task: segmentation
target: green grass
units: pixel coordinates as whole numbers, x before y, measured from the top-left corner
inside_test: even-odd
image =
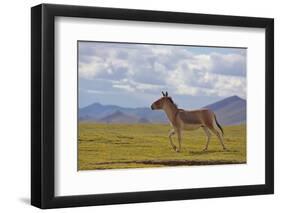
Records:
[[[169,144],[168,133],[170,129],[170,125],[160,124],[107,124],[80,122],[79,127],[78,156],[78,170],[112,169],[121,168],[132,168],[155,167],[168,166],[191,165],[231,164],[236,163],[246,163],[246,125],[224,127],[225,136],[224,138],[227,151],[223,151],[221,146],[216,136],[212,135],[208,151],[202,151],[205,145],[206,140],[204,130],[200,129],[193,131],[185,131],[183,134],[182,145],[182,149],[180,153],[175,152]],[[175,145],[178,145],[177,138],[175,135],[173,139]]]

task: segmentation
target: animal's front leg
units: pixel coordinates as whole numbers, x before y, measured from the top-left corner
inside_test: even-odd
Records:
[[[206,135],[206,144],[204,149],[203,150],[203,151],[207,151],[210,140],[211,135],[207,127],[202,127]]]
[[[177,132],[179,147],[175,150],[178,152],[182,151],[181,150],[181,138],[182,140],[181,130],[177,130]]]
[[[176,152],[177,147],[176,149],[176,146],[173,144],[172,137],[175,133],[174,129],[172,129],[171,131],[170,129],[169,136],[169,140],[172,147]]]

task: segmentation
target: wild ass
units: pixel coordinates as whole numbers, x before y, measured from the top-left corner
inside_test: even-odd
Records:
[[[184,130],[195,130],[201,127],[204,131],[206,135],[206,143],[205,147],[202,151],[207,151],[210,140],[211,135],[210,131],[214,133],[218,138],[224,150],[226,150],[223,140],[223,129],[217,121],[215,114],[211,110],[207,109],[203,109],[193,110],[192,111],[180,109],[177,106],[173,101],[171,97],[168,96],[168,92],[162,92],[163,96],[152,104],[151,107],[152,110],[164,110],[173,128],[169,133],[169,140],[172,147],[176,152],[180,152],[181,148],[182,132]],[[173,142],[172,137],[176,133],[178,138],[179,148],[176,147]]]

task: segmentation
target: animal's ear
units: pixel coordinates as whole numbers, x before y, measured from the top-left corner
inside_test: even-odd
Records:
[[[162,94],[165,98],[165,95],[163,91],[162,90]]]
[[[166,95],[164,96],[168,97],[168,92],[166,90]]]

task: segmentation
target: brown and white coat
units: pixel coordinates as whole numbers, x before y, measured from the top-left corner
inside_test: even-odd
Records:
[[[211,133],[212,132],[217,136],[224,150],[226,149],[223,139],[223,130],[219,123],[218,123],[214,112],[208,109],[188,110],[179,109],[173,101],[171,97],[169,97],[167,91],[166,93],[162,92],[163,96],[152,104],[151,107],[152,110],[164,110],[173,128],[169,131],[169,139],[171,145],[175,151],[180,152],[181,148],[182,132],[184,130],[195,130],[199,128],[203,129],[206,135],[206,144],[204,150],[207,150],[210,141]],[[172,140],[172,136],[177,133],[179,145],[177,149]]]

